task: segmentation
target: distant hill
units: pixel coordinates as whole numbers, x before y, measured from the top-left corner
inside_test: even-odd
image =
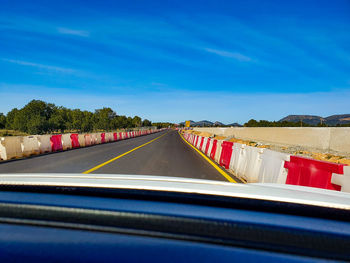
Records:
[[[285,117],[278,121],[280,122],[286,121],[289,122],[298,122],[302,121],[305,123],[312,125],[316,125],[321,122],[321,119],[324,123],[325,119],[320,116],[308,115],[289,115],[286,117]]]
[[[227,124],[227,126],[232,127],[242,127],[244,126],[238,123],[230,123],[232,124]]]
[[[228,124],[228,125],[222,123],[218,121],[214,122],[208,121],[209,120],[204,120],[196,122],[192,120],[190,120],[190,123],[191,127],[215,127],[213,126],[219,127],[217,126],[221,127],[232,126],[236,127],[240,127],[243,126],[237,123]],[[185,122],[182,122],[178,124],[181,125],[185,125]]]
[[[292,122],[298,122],[303,121],[303,122],[311,125],[315,125],[319,124],[322,119],[322,123],[332,126],[334,126],[338,124],[346,124],[350,123],[350,114],[343,114],[339,115],[335,115],[329,116],[324,118],[324,117],[312,115],[289,115],[285,117],[278,121],[281,122],[285,121]]]
[[[325,123],[329,125],[346,124],[350,123],[350,114],[343,114],[339,115],[333,115],[325,118],[326,120],[326,122]]]

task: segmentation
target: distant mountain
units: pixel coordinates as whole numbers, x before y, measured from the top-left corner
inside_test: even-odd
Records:
[[[216,121],[216,123],[215,121],[213,125],[216,126],[221,126],[219,127],[223,126],[227,126],[226,125],[218,121]]]
[[[299,122],[301,121],[308,124],[312,125],[316,125],[322,121],[326,121],[321,116],[307,115],[288,115],[288,116],[281,119],[280,122],[286,121],[291,122]]]
[[[334,126],[338,124],[346,124],[350,123],[350,114],[343,114],[341,115],[333,115],[325,118],[320,116],[308,115],[288,115],[288,116],[281,119],[280,122],[284,121],[293,122],[298,122],[302,121],[305,123],[312,125],[316,125],[320,123],[322,120],[322,123],[332,126]]]
[[[190,123],[191,127],[211,127],[215,126],[218,127],[222,127],[231,126],[238,127],[243,126],[237,123],[233,123],[228,125],[226,125],[218,121],[214,122],[214,123],[210,121],[206,120],[199,121],[197,122],[190,120]],[[185,125],[185,122],[182,122],[178,124],[181,125]]]
[[[329,125],[346,124],[350,123],[350,114],[343,114],[339,115],[333,115],[325,118],[325,123]]]
[[[213,123],[209,121],[205,120],[200,121],[196,122],[193,124],[196,126],[206,127],[209,126],[213,126]]]
[[[227,124],[227,126],[232,127],[242,127],[244,126],[238,123],[230,123],[232,124]]]

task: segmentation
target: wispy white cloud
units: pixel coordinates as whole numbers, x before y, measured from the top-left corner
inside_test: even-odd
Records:
[[[7,62],[20,65],[34,67],[45,70],[50,71],[58,72],[63,73],[68,73],[68,74],[76,72],[75,70],[68,68],[66,68],[54,66],[42,64],[30,62],[19,60],[9,59],[3,58],[2,60],[6,62]]]
[[[212,53],[223,57],[232,58],[242,62],[248,62],[252,60],[251,58],[240,53],[236,52],[231,52],[223,50],[214,49],[210,48],[204,48],[204,50],[210,53]]]
[[[90,32],[82,30],[76,30],[67,28],[59,27],[58,26],[57,30],[60,34],[71,35],[83,37],[89,37],[90,33]]]

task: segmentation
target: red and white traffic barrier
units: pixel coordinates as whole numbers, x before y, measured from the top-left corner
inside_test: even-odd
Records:
[[[33,155],[66,150],[76,148],[111,142],[128,138],[134,138],[142,135],[146,135],[162,131],[165,129],[158,129],[156,130],[144,130],[128,132],[122,132],[92,133],[80,134],[74,133],[51,135],[16,136],[0,137],[0,160],[6,160],[24,157]]]
[[[291,155],[266,149],[249,146],[243,144],[207,138],[185,132],[184,137],[187,141],[230,172],[250,183],[272,183],[298,185],[339,191],[350,192],[350,166],[311,159],[303,157]]]

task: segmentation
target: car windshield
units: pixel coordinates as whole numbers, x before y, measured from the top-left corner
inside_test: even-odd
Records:
[[[340,208],[349,209],[350,191],[350,1],[260,1],[256,0],[234,1],[157,1],[78,1],[2,0],[0,4],[0,113],[0,184],[75,185],[93,185],[97,188],[106,186],[157,189],[204,193],[221,196],[248,196],[252,198],[307,203],[321,206],[338,204]],[[98,181],[86,181],[89,177]]]

